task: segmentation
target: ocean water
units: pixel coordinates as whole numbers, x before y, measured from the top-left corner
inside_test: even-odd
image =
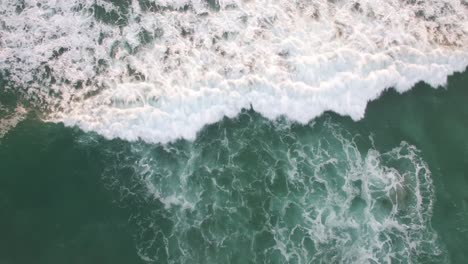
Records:
[[[93,1],[0,1],[0,263],[24,263],[465,263],[468,256],[468,103],[468,6],[464,0],[414,1],[266,1],[191,1],[187,0]]]

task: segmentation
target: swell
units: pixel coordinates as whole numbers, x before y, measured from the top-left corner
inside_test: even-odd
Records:
[[[166,143],[181,138],[193,140],[202,126],[219,121],[225,116],[234,117],[243,109],[252,108],[269,119],[285,116],[303,124],[329,110],[357,120],[363,117],[367,103],[375,99],[387,88],[393,87],[401,93],[423,80],[434,87],[444,85],[449,75],[462,70],[468,65],[467,24],[467,5],[462,1],[453,0],[435,1],[290,1],[141,1],[66,1],[53,3],[49,1],[5,1],[0,4],[1,15],[0,70],[9,82],[9,88],[19,90],[27,100],[34,102],[47,113],[46,120],[97,132],[105,137]]]

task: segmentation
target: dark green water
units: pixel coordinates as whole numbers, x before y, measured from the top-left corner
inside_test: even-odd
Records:
[[[104,139],[99,136],[61,125],[41,122],[33,112],[0,140],[0,263],[241,263],[365,263],[465,263],[468,256],[468,143],[468,72],[450,77],[448,88],[433,89],[423,84],[402,95],[390,90],[376,101],[369,104],[365,118],[358,122],[329,113],[305,126],[290,123],[285,120],[271,122],[247,110],[234,119],[225,119],[202,130],[195,142],[180,141],[164,146]],[[2,104],[14,107],[15,97],[2,94]]]

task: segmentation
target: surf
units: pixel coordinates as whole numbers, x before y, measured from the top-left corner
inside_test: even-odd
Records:
[[[234,1],[140,1],[113,2],[103,1],[22,1],[3,1],[0,5],[1,18],[0,67],[3,78],[8,80],[8,88],[20,91],[25,99],[43,109],[45,120],[96,132],[110,139],[119,138],[131,141],[141,140],[152,143],[169,143],[181,138],[194,140],[201,129],[226,117],[235,117],[243,109],[252,109],[272,120],[284,116],[303,125],[329,110],[359,120],[364,116],[367,103],[377,98],[389,87],[403,93],[422,80],[434,87],[444,86],[449,75],[465,69],[468,64],[467,33],[467,6],[461,1],[453,0],[416,2],[410,1]]]

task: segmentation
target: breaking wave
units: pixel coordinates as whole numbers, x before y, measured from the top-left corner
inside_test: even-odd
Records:
[[[294,121],[305,123],[329,110],[356,120],[364,116],[366,104],[380,95],[386,89],[392,87],[403,93],[421,80],[435,87],[445,84],[450,73],[464,70],[468,63],[468,8],[466,1],[456,0],[401,1],[393,0],[314,1],[308,0],[249,1],[233,0],[138,0],[106,1],[102,0],[62,1],[39,0],[7,1],[0,2],[0,73],[8,82],[8,87],[20,91],[25,99],[33,102],[44,110],[44,119],[97,132],[105,137],[166,143],[181,138],[193,140],[202,126],[219,121],[225,116],[234,117],[243,109],[253,109],[269,119],[285,116]]]

